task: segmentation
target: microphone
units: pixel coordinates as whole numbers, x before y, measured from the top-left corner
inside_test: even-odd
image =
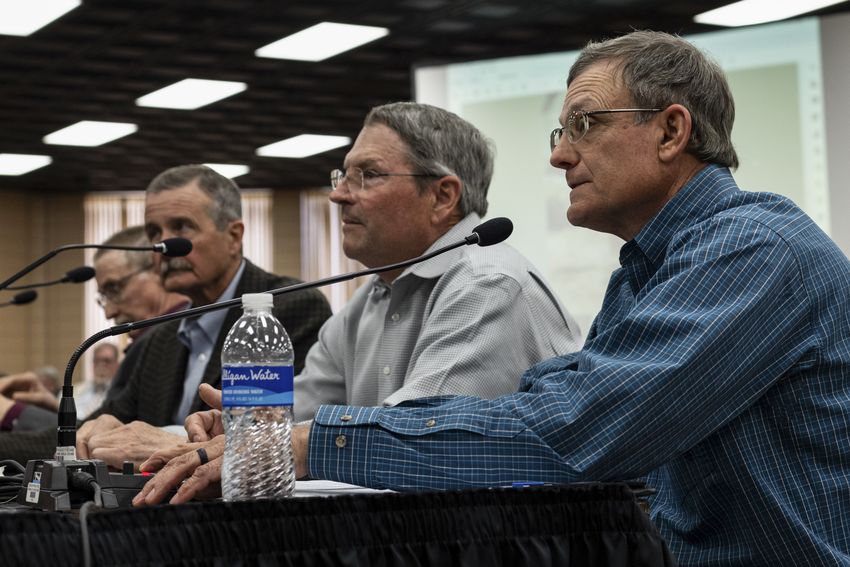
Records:
[[[57,460],[76,460],[76,409],[73,397],[73,374],[77,361],[87,349],[104,338],[118,335],[170,321],[194,316],[213,311],[240,306],[242,297],[188,309],[147,319],[114,326],[96,333],[84,341],[74,352],[70,358],[65,372],[58,418],[58,442],[56,456]],[[509,237],[513,229],[513,224],[508,218],[499,217],[487,221],[474,228],[471,234],[459,241],[415,258],[380,267],[363,270],[271,290],[265,293],[277,295],[333,284],[368,275],[400,269],[429,259],[465,245],[477,244],[481,246],[490,246],[501,242]]]
[[[59,279],[35,284],[29,284],[18,286],[9,286],[5,289],[12,290],[27,289],[39,287],[44,287],[62,283],[81,283],[89,280],[94,277],[96,273],[93,267],[85,266],[81,266],[66,272],[65,276]]]
[[[0,303],[0,307],[5,307],[11,305],[22,305],[30,303],[37,298],[37,292],[33,290],[27,290],[29,291],[24,291],[17,294],[9,301],[4,303]]]
[[[187,255],[191,252],[192,246],[191,241],[184,238],[176,237],[163,240],[162,242],[149,246],[123,246],[88,244],[73,244],[62,246],[51,251],[30,264],[14,275],[0,283],[0,290],[8,288],[8,286],[32,271],[39,266],[54,256],[61,252],[68,250],[90,248],[112,250],[149,251],[157,252],[170,257],[183,256]]]

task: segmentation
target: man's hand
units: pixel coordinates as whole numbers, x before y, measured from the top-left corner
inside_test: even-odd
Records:
[[[193,442],[204,442],[224,433],[223,425],[221,415],[221,404],[222,392],[207,384],[201,384],[199,388],[199,396],[205,403],[214,409],[195,413],[188,416],[184,423],[189,440]]]
[[[88,444],[91,437],[118,428],[123,427],[123,423],[113,416],[105,414],[93,420],[85,422],[79,429],[76,436],[76,450],[78,459],[87,459],[91,458]]]
[[[142,490],[131,502],[135,506],[152,505],[163,501],[167,493],[183,481],[170,503],[177,504],[185,502],[197,497],[212,497],[219,496],[221,492],[221,471],[225,440],[222,434],[209,441],[201,443],[188,443],[181,448],[189,451],[175,457],[172,451],[159,451],[141,465],[141,470],[146,472],[158,469],[164,463],[168,462],[153,478],[146,483]],[[202,464],[197,448],[204,448],[210,462]]]
[[[104,460],[110,467],[121,469],[123,462],[130,461],[134,463],[134,468],[138,470],[141,463],[146,460],[157,450],[170,449],[187,441],[183,436],[173,434],[141,421],[134,422],[89,436],[86,442],[88,458]]]
[[[15,401],[38,406],[51,411],[58,412],[59,404],[59,400],[44,386],[35,373],[31,372],[25,372],[0,378],[0,395],[10,398]]]

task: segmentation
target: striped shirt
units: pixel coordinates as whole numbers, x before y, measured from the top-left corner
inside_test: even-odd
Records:
[[[682,566],[850,565],[850,261],[807,216],[783,196],[740,191],[726,168],[704,167],[620,252],[621,267],[613,273],[601,310],[581,351],[542,362],[524,373],[519,392],[490,401],[464,397],[430,398],[393,408],[321,407],[311,428],[308,465],[313,476],[374,487],[404,490],[500,485],[515,481],[570,482],[588,480],[620,480],[642,476],[657,489],[650,514]]]

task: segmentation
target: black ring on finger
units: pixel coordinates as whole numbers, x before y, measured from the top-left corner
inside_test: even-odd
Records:
[[[197,448],[196,451],[200,459],[201,466],[209,462],[209,459],[207,453],[205,449],[201,447],[202,448]]]

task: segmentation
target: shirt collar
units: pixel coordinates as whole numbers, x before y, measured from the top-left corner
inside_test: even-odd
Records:
[[[665,258],[667,248],[674,234],[713,215],[714,211],[725,196],[738,189],[728,169],[724,167],[710,164],[695,174],[682,188],[643,228],[634,239],[634,242],[656,269],[661,266]],[[627,251],[627,245],[622,249]]]
[[[227,315],[227,309],[220,309],[215,311],[207,312],[196,318],[191,318],[182,320],[178,329],[178,334],[183,334],[187,333],[190,327],[197,327],[201,329],[210,341],[214,342]],[[239,268],[230,282],[223,292],[215,302],[227,301],[234,298],[236,289],[245,269],[246,263],[243,257]]]

